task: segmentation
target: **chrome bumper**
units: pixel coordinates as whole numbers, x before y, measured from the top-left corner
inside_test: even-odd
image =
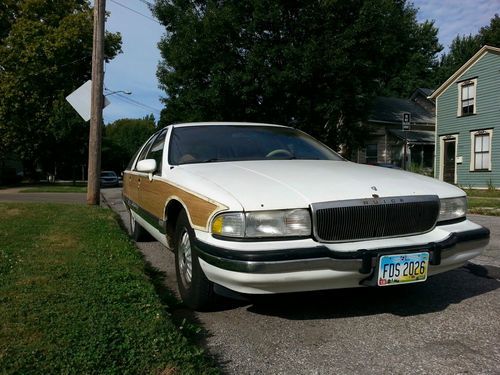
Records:
[[[379,257],[383,255],[411,253],[425,251],[430,252],[430,266],[438,266],[447,259],[472,248],[483,248],[488,244],[490,232],[486,227],[460,232],[452,233],[445,239],[439,242],[433,242],[422,245],[373,249],[360,249],[356,251],[333,251],[324,246],[318,246],[314,248],[242,252],[219,248],[197,240],[194,245],[194,249],[200,258],[211,265],[224,270],[244,273],[263,274],[272,274],[329,269],[327,270],[357,272],[368,277],[373,271]]]

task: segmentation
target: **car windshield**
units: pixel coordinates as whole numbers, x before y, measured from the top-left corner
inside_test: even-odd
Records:
[[[211,125],[209,126],[191,126],[174,128],[171,138],[169,150],[169,163],[173,165],[212,162],[258,160],[289,159],[328,160],[343,160],[340,156],[313,138],[304,133],[291,128],[272,126]]]
[[[101,172],[101,177],[116,177],[116,176],[115,172]]]

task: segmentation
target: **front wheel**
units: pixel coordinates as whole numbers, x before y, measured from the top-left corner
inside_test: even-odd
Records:
[[[174,239],[174,246],[177,281],[179,292],[184,303],[189,307],[196,310],[203,310],[210,306],[213,302],[214,298],[213,283],[207,279],[201,268],[197,254],[193,250],[192,244],[194,237],[194,232],[190,225],[186,212],[182,211],[177,221]]]

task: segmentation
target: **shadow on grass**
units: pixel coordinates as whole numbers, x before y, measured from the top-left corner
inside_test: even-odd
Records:
[[[174,292],[166,284],[166,273],[157,269],[145,260],[143,255],[145,266],[145,274],[148,276],[163,307],[164,313],[173,323],[190,343],[200,346],[205,350],[207,356],[214,366],[223,367],[226,363],[221,356],[207,350],[208,347],[207,342],[212,335],[210,332],[203,328],[203,325],[196,315],[194,311],[184,306],[181,301],[177,299]]]

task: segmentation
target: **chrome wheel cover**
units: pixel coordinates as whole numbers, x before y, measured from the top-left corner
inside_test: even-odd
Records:
[[[186,229],[183,229],[182,233],[179,240],[178,249],[178,260],[179,272],[184,286],[189,287],[191,283],[192,277],[192,255],[190,242],[189,235]]]

